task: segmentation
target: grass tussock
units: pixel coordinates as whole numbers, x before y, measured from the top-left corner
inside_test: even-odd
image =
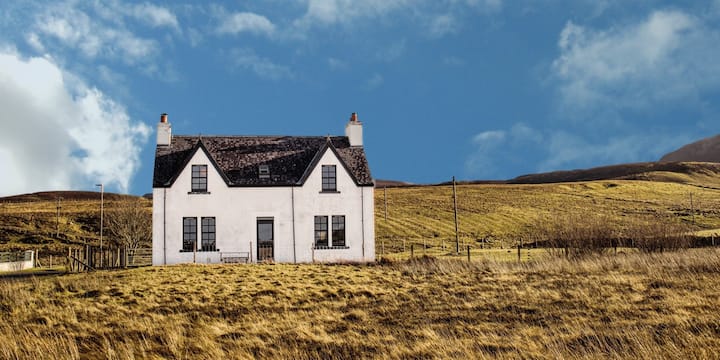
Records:
[[[386,261],[375,265],[288,265],[184,266],[160,267],[0,282],[0,358],[271,358],[275,359],[438,358],[642,358],[717,358],[720,350],[720,250],[695,249],[675,252],[570,258],[556,258],[516,263],[419,257],[409,260]]]

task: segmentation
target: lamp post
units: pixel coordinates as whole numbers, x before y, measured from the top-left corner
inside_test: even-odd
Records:
[[[101,184],[97,184],[94,186],[99,187],[100,187],[101,195],[101,209],[100,230],[100,253],[101,255],[100,262],[101,268],[102,266],[102,260],[103,238],[103,228],[104,206],[104,186],[101,182]]]
[[[56,238],[59,238],[59,218],[61,206],[61,200],[63,200],[63,197],[57,197],[57,204],[56,211],[57,209],[56,222]]]

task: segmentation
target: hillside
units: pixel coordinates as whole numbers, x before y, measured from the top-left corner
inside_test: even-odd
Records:
[[[619,226],[659,219],[687,224],[696,230],[720,228],[720,189],[685,184],[634,180],[614,180],[548,184],[474,184],[457,186],[458,212],[460,239],[463,243],[476,247],[482,244],[495,247],[515,244],[522,239],[526,242],[531,240],[538,227],[545,223],[562,221],[570,216],[589,221],[594,218]],[[385,215],[383,191],[376,191],[376,234],[378,246],[385,246],[387,252],[402,250],[402,242],[427,243],[433,245],[447,245],[455,240],[452,191],[452,186],[427,186],[387,189],[387,221]]]
[[[685,145],[678,149],[663,156],[660,160],[660,162],[711,162],[720,163],[720,135],[716,135]]]
[[[520,241],[530,242],[541,224],[557,222],[572,216],[587,219],[597,218],[618,227],[660,219],[688,225],[694,230],[710,230],[720,228],[720,185],[718,181],[719,164],[672,163],[662,164],[649,163],[644,165],[633,164],[628,167],[649,170],[629,176],[619,167],[599,168],[598,174],[621,174],[625,178],[671,180],[675,182],[636,180],[606,180],[545,184],[461,184],[457,186],[459,230],[461,243],[475,247],[508,247]],[[65,199],[73,198],[79,200],[62,200],[59,219],[57,214],[55,194],[33,194],[25,196],[0,199],[0,250],[38,248],[62,255],[68,245],[94,244],[98,241],[99,225],[99,200],[96,193],[85,194],[63,193]],[[409,250],[410,243],[438,246],[448,246],[455,241],[452,193],[452,186],[435,186],[388,187],[386,191],[379,189],[375,192],[377,253]],[[106,214],[111,213],[125,199],[136,199],[145,205],[149,215],[152,202],[145,198],[107,195]],[[387,221],[385,217],[385,194],[387,194]],[[57,237],[58,224],[60,233]]]
[[[86,244],[97,244],[99,240],[100,210],[100,192],[56,191],[19,195],[0,198],[0,251],[25,250],[30,248],[39,249],[46,254],[62,255],[67,253],[67,246],[77,246]],[[140,201],[146,207],[150,215],[152,201],[133,196],[110,193],[104,193],[105,216],[109,216],[121,205],[128,201]],[[110,240],[106,234],[106,241]]]

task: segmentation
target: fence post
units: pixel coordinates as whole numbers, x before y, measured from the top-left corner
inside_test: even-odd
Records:
[[[467,249],[467,259],[469,263],[471,259],[470,256],[470,247],[468,244]]]
[[[414,244],[411,244],[410,249],[410,257],[413,258],[414,256]]]
[[[522,245],[518,244],[517,249],[517,255],[518,261],[520,264],[521,260],[521,246]]]

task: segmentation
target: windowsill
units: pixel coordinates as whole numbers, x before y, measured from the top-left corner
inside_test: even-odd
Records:
[[[193,195],[196,194],[207,194],[207,195],[211,194],[210,192],[206,191],[192,191],[187,193],[190,195],[193,194]]]
[[[330,250],[345,249],[349,249],[349,246],[315,246],[314,249],[317,250]]]
[[[330,194],[339,194],[340,192],[341,191],[333,190],[324,190],[320,191],[321,194],[325,193]]]
[[[204,253],[211,252],[217,252],[221,251],[219,249],[214,249],[216,250],[199,250],[193,251],[195,250],[181,250],[178,252],[183,253],[187,253],[200,252]]]

